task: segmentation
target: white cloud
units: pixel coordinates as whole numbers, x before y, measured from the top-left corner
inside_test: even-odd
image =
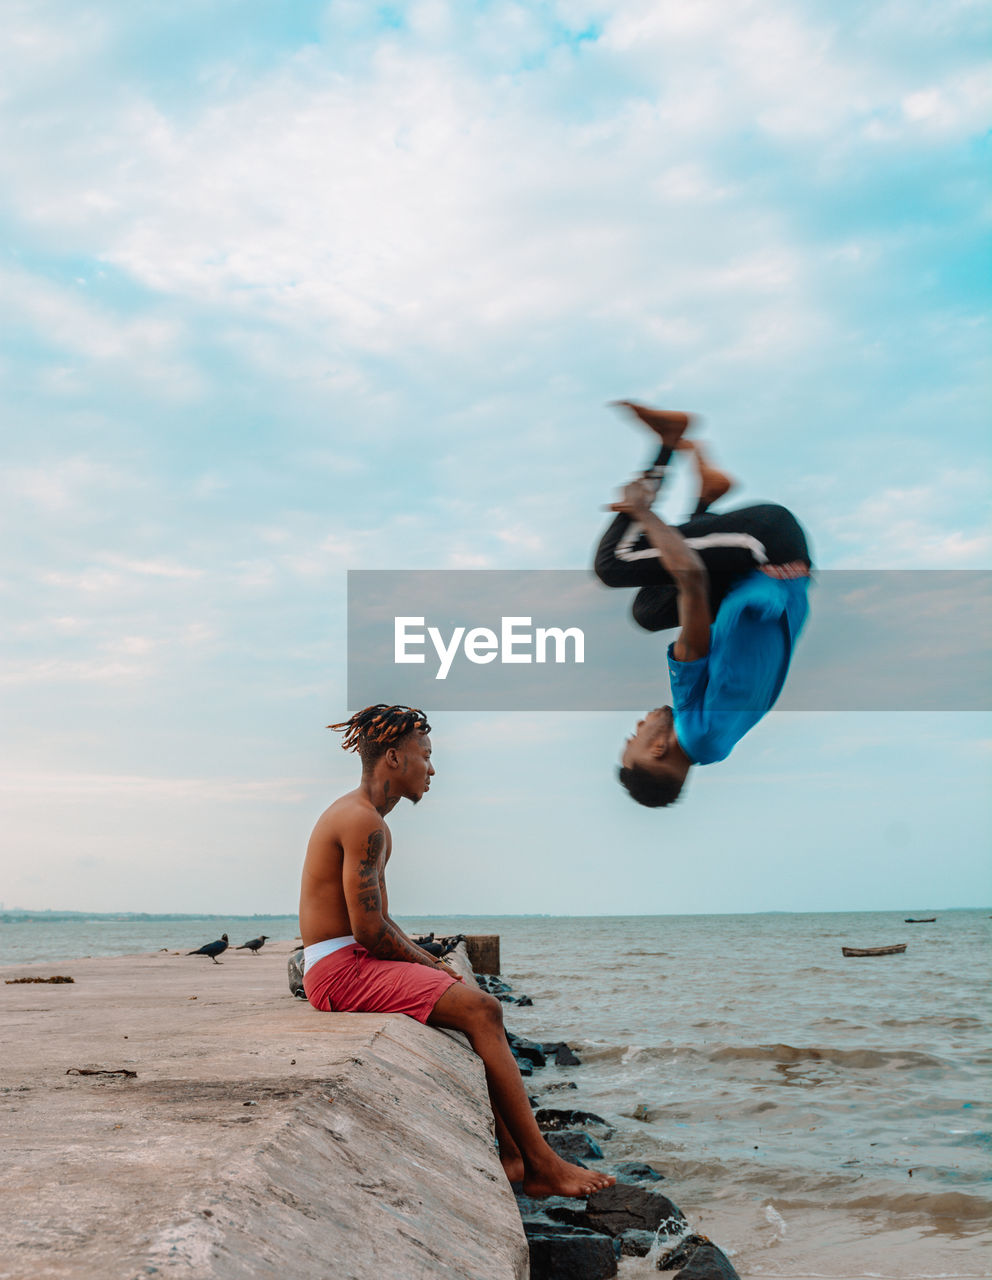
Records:
[[[101,803],[113,798],[128,800],[218,801],[225,803],[239,803],[252,800],[295,805],[318,780],[310,778],[279,778],[257,779],[182,777],[169,778],[138,775],[40,771],[30,772],[5,770],[0,777],[0,793],[19,797],[52,798],[60,801],[81,799]]]
[[[154,383],[158,394],[174,400],[192,394],[200,384],[179,351],[181,331],[177,323],[158,314],[136,315],[122,319],[85,296],[80,290],[61,287],[25,271],[0,270],[0,287],[11,314],[17,314],[19,325],[28,327],[44,344],[89,361],[125,367],[127,380],[146,378]],[[63,211],[55,209],[51,215],[58,221]]]
[[[835,517],[823,521],[824,528],[841,544],[854,548],[830,563],[832,569],[860,568],[959,569],[992,568],[992,529],[986,516],[983,524],[972,521],[967,529],[960,524],[962,511],[983,511],[987,482],[985,468],[977,467],[970,472],[944,469],[926,483],[899,488],[887,487]]]

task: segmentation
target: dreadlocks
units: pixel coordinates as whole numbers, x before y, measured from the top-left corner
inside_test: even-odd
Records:
[[[400,705],[375,704],[355,713],[346,721],[328,726],[334,730],[343,732],[342,749],[350,751],[357,751],[365,768],[370,767],[391,746],[397,745],[400,740],[412,732],[429,733],[431,729],[424,711]]]

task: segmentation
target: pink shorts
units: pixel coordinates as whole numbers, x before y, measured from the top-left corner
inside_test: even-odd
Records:
[[[411,962],[381,960],[373,957],[362,945],[347,945],[321,959],[306,972],[303,979],[304,990],[311,1005],[320,1011],[389,1012],[406,1014],[425,1024],[439,997],[458,979],[431,967]]]

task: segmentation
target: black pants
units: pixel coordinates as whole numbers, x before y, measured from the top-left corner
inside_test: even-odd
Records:
[[[676,528],[705,563],[710,579],[710,604],[713,617],[734,582],[761,565],[782,565],[797,561],[811,564],[804,531],[790,511],[778,504],[758,504],[719,514],[701,513]],[[630,516],[619,513],[601,538],[594,562],[595,573],[604,584],[611,587],[639,588],[631,609],[635,620],[645,630],[656,631],[678,627],[677,592],[673,581],[640,527]]]

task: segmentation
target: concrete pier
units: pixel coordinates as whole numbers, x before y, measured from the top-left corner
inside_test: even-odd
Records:
[[[523,1280],[528,1274],[527,1247],[516,1205],[493,1148],[491,1117],[481,1063],[463,1040],[398,1015],[321,1014],[288,994],[285,965],[293,943],[270,943],[257,955],[229,950],[220,962],[170,953],[6,967],[0,977],[72,975],[73,985],[0,985],[0,1131],[5,1157],[0,1175],[0,1277],[4,1280],[146,1280],[262,1280],[305,1276],[309,1280]],[[77,1071],[136,1072],[126,1075],[66,1074]]]

